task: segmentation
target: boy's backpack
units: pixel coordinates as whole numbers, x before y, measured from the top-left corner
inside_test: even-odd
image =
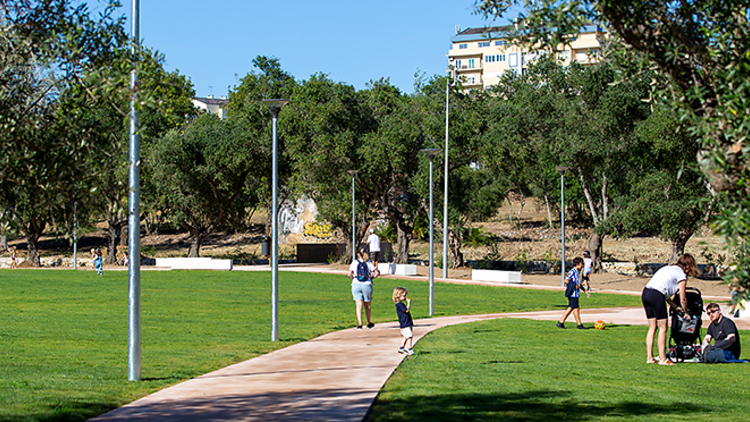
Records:
[[[572,297],[575,291],[576,283],[571,280],[567,284],[565,293],[565,297]]]
[[[366,262],[360,260],[357,267],[356,276],[359,281],[365,281],[369,280],[370,276],[369,272],[369,268]]]

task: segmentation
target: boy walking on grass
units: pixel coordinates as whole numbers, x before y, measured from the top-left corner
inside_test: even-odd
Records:
[[[413,321],[410,312],[410,304],[411,300],[406,297],[408,292],[405,288],[398,287],[393,290],[393,299],[396,304],[397,313],[399,320],[401,332],[404,338],[398,352],[404,354],[413,355],[414,351],[412,350],[413,330]]]
[[[580,272],[584,265],[583,259],[577,256],[573,261],[573,267],[568,273],[565,280],[566,288],[565,296],[568,298],[569,304],[560,321],[555,325],[561,329],[565,329],[564,322],[572,312],[577,323],[577,329],[588,329],[581,324],[579,301],[581,285],[581,279]],[[591,297],[589,291],[584,289],[586,292],[587,297]]]

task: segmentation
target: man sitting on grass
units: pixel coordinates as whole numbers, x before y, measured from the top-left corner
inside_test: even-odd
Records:
[[[741,347],[740,342],[739,333],[734,322],[728,318],[724,317],[721,312],[720,307],[717,303],[709,303],[706,307],[706,311],[711,321],[707,329],[707,334],[704,339],[703,344],[703,350],[714,340],[714,347],[724,350],[726,362],[732,362],[740,359]]]

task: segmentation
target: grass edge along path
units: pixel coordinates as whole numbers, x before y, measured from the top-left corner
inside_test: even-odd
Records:
[[[51,270],[9,270],[0,272],[0,337],[4,346],[0,351],[0,421],[75,421],[88,419],[180,381],[333,331],[353,327],[354,309],[347,277],[342,275],[285,272],[280,275],[280,342],[270,342],[270,273],[186,271],[143,272],[141,276],[142,304],[142,382],[127,382],[127,272],[106,272],[102,279],[91,271]],[[565,300],[561,292],[438,283],[435,287],[436,316],[555,309],[564,310]],[[395,311],[390,295],[396,285],[409,288],[415,318],[427,317],[427,282],[423,280],[401,280],[384,278],[376,281],[372,317],[376,323],[395,320]],[[614,295],[595,295],[582,306],[598,307],[635,305],[638,298]]]
[[[560,330],[548,321],[504,318],[449,326],[429,333],[419,341],[416,354],[403,362],[381,390],[367,417],[366,422],[397,421],[480,421],[493,420],[543,422],[556,421],[661,421],[665,420],[744,421],[750,413],[750,392],[747,386],[750,364],[707,365],[686,363],[669,367],[646,365],[643,343],[646,327],[610,324],[605,330]],[[749,339],[750,332],[744,331],[740,334]]]

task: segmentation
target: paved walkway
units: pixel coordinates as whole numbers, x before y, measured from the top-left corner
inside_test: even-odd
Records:
[[[377,324],[372,330],[349,329],[335,332],[245,361],[172,386],[93,419],[100,422],[131,421],[362,421],[380,390],[391,375],[405,357],[397,353],[401,340],[397,322]],[[432,330],[455,324],[500,318],[525,318],[554,321],[562,315],[560,310],[551,311],[439,317],[415,321],[415,342]],[[582,313],[583,322],[590,325],[599,319],[611,324],[647,325],[641,308],[607,308],[603,309],[585,309]],[[750,318],[736,321],[739,329],[750,329]],[[628,294],[639,294],[634,292],[617,292]],[[522,286],[529,288],[541,288],[537,286]]]

